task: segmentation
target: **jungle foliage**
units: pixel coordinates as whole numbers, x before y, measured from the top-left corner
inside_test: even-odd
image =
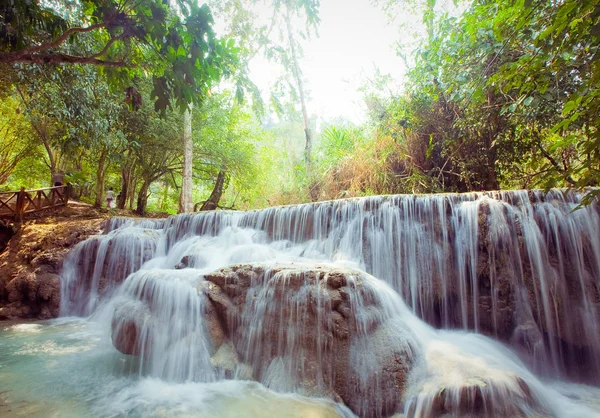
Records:
[[[378,96],[378,88],[367,96],[371,111],[371,122],[374,129],[372,144],[387,144],[396,150],[381,155],[379,165],[389,170],[376,185],[386,193],[487,190],[505,188],[593,187],[600,183],[600,59],[598,55],[600,35],[600,0],[564,0],[560,1],[522,0],[499,2],[475,0],[458,16],[436,12],[436,1],[429,0],[421,4],[427,35],[415,53],[405,92],[390,98]],[[351,194],[371,193],[368,188],[350,189]],[[586,197],[590,199],[599,192],[591,191]],[[400,2],[391,0],[387,7]]]
[[[433,0],[390,0],[375,2],[389,10],[410,10],[421,15],[424,29],[418,48],[405,59],[410,68],[402,91],[393,91],[390,78],[379,72],[361,87],[368,112],[366,121],[358,125],[342,119],[324,121],[309,113],[310,87],[302,72],[303,42],[316,34],[320,20],[318,0],[212,0],[200,7],[194,0],[139,0],[94,0],[28,1],[0,0],[0,190],[49,186],[52,175],[63,170],[77,197],[101,207],[108,186],[117,191],[119,209],[176,213],[180,200],[184,159],[184,110],[191,109],[193,152],[193,200],[196,210],[227,208],[244,209],[317,200],[377,194],[482,191],[494,189],[569,187],[588,190],[587,200],[595,197],[600,180],[600,0],[569,0],[453,1],[455,8],[442,8]],[[272,91],[262,95],[249,76],[250,62],[258,55],[275,66]],[[253,6],[264,5],[272,18],[262,23]],[[221,37],[215,33],[212,13],[223,25]]]

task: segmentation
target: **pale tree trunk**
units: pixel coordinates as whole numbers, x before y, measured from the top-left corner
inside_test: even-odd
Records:
[[[96,194],[94,207],[101,207],[103,202],[103,197],[105,174],[107,153],[107,149],[103,147],[98,163],[96,175]]]
[[[286,2],[286,13],[285,18],[290,49],[292,57],[293,74],[300,99],[306,139],[304,157],[306,167],[306,171],[309,178],[312,174],[312,136],[308,114],[302,78],[294,40],[290,14],[290,6],[288,2]]]
[[[183,179],[179,204],[179,213],[193,212],[192,191],[192,176],[193,168],[192,164],[193,158],[192,123],[191,114],[191,109],[187,109],[184,115],[184,129],[183,133],[184,151],[183,171],[182,175]]]

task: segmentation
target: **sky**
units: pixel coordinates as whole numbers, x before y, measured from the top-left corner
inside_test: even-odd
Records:
[[[401,88],[403,77],[406,71],[404,61],[397,55],[395,45],[402,35],[398,29],[398,24],[388,25],[388,18],[382,9],[373,5],[370,0],[322,0],[320,10],[319,36],[302,41],[304,57],[300,63],[309,97],[308,108],[310,114],[316,114],[322,120],[330,120],[340,116],[354,123],[359,123],[365,119],[366,109],[359,89],[366,79],[372,77],[377,67],[383,74],[390,74],[394,80],[397,88]],[[276,64],[271,63],[257,55],[250,64],[250,76],[267,98],[269,88],[278,70]]]

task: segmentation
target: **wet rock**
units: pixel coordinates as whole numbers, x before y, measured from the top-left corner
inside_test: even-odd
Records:
[[[182,269],[190,266],[191,257],[188,255],[187,255],[183,257],[177,265],[175,265],[175,269]]]
[[[21,318],[25,318],[30,317],[31,313],[31,307],[21,302],[14,302],[6,305],[0,308],[0,320],[14,319]]]
[[[269,266],[244,264],[221,269],[205,276],[206,281],[199,289],[206,294],[214,307],[225,334],[235,349],[240,361],[251,366],[254,379],[280,390],[298,390],[308,395],[328,396],[335,400],[342,401],[361,417],[389,416],[401,409],[403,394],[407,384],[407,377],[416,353],[411,331],[391,319],[369,284],[367,274],[346,269],[298,264]]]
[[[37,295],[36,299],[39,307],[39,311],[38,318],[43,319],[48,319],[59,316],[59,310],[60,312],[61,280],[59,275],[50,273],[44,273],[40,274],[36,274]]]
[[[210,303],[206,303],[206,309],[204,317],[207,330],[210,336],[210,339],[212,343],[212,350],[213,354],[220,349],[222,345],[226,343],[227,339],[226,330],[226,324],[222,323],[217,312],[216,308]]]
[[[145,347],[149,347],[149,337],[148,326],[151,320],[151,314],[147,305],[139,301],[126,301],[117,306],[114,312],[111,325],[112,331],[111,336],[113,344],[120,352],[130,355],[140,355]]]
[[[211,364],[216,368],[222,371],[226,378],[233,378],[236,369],[239,364],[238,356],[233,346],[229,343],[221,344],[221,345],[211,358]]]
[[[40,300],[47,302],[51,301],[55,304],[60,301],[60,278],[57,274],[47,273],[41,274],[36,274],[36,280],[38,288],[37,291],[37,295]]]
[[[513,417],[524,418],[533,416],[540,417],[550,417],[549,413],[536,398],[533,391],[525,381],[514,372],[496,368],[480,358],[458,350],[447,342],[437,341],[429,345],[425,358],[426,362],[426,371],[423,364],[417,365],[411,381],[421,381],[420,386],[411,387],[412,392],[408,394],[407,407],[408,416],[441,417],[451,416],[470,417],[487,417],[492,418]]]

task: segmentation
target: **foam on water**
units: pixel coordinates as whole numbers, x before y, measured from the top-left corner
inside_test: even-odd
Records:
[[[41,329],[41,325],[32,323],[27,323],[25,324],[16,324],[9,327],[9,329],[16,332],[31,333],[36,333],[40,332]]]
[[[115,351],[105,330],[94,321],[67,318],[25,325],[38,329],[37,333],[22,332],[19,326],[9,326],[0,330],[0,417],[64,418],[89,417],[206,417],[225,418],[241,416],[255,418],[268,416],[295,417],[353,417],[346,408],[326,399],[307,398],[292,394],[278,394],[255,382],[235,381],[174,383],[155,378],[140,378],[137,373],[129,374],[121,371],[132,359]]]

